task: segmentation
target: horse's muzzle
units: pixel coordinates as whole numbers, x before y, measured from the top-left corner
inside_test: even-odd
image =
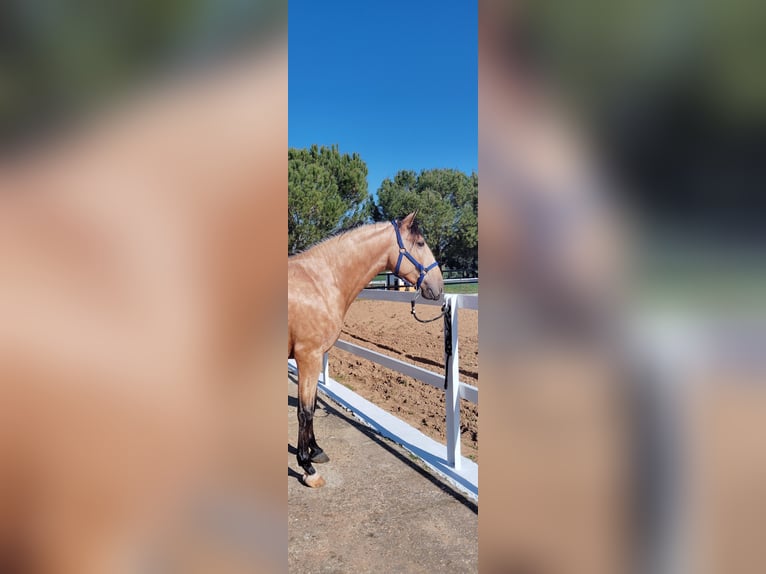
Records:
[[[421,289],[421,293],[424,298],[431,300],[438,300],[442,297],[443,288],[439,288],[435,289],[432,287],[424,284]]]

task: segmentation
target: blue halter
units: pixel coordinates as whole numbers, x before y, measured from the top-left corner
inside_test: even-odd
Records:
[[[395,276],[399,277],[399,271],[402,260],[405,257],[413,264],[419,273],[419,277],[416,284],[416,289],[420,289],[421,284],[426,275],[430,270],[438,265],[437,260],[427,267],[425,267],[412,256],[404,246],[397,222],[393,219],[391,222],[395,230],[399,251],[399,255],[394,272]]]

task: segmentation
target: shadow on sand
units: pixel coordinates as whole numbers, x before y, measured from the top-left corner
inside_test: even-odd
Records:
[[[478,515],[478,508],[477,504],[449,485],[443,482],[426,469],[422,467],[421,463],[411,460],[408,455],[403,453],[387,439],[381,436],[346,412],[338,409],[320,395],[317,401],[317,414],[322,409],[329,415],[338,417],[353,427],[368,439],[376,443],[400,461],[414,470],[424,478],[444,492],[450,495],[473,512]],[[293,477],[302,484],[301,475],[288,465],[288,476]],[[296,398],[288,395],[288,406],[295,408],[298,402]],[[288,443],[288,453],[293,455],[297,454],[297,448]],[[289,378],[291,382],[296,383],[295,377],[290,373]],[[331,454],[331,447],[326,450]]]

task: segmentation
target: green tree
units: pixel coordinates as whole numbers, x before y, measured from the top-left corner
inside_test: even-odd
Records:
[[[452,268],[460,268],[478,271],[478,177],[476,173],[472,173],[470,177],[470,188],[462,187],[457,195],[456,216],[453,239],[447,244],[444,254],[445,261]]]
[[[400,171],[391,179],[384,179],[378,192],[377,218],[392,219],[416,210],[427,241],[437,259],[443,267],[477,269],[478,265],[478,179],[475,173],[470,176],[456,169],[433,169],[417,172],[406,170]]]
[[[313,145],[307,149],[289,148],[288,153],[288,253],[292,254],[305,249],[337,230],[355,225],[370,219],[372,203],[367,186],[367,166],[358,154],[341,154],[336,146],[329,147]]]

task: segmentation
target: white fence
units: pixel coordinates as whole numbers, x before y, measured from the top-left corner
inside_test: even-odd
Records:
[[[328,371],[328,359],[326,353],[319,389],[347,409],[353,412],[355,416],[384,436],[396,442],[420,458],[424,463],[443,476],[461,491],[478,500],[478,464],[460,455],[460,398],[478,404],[478,388],[459,381],[459,363],[458,308],[478,311],[478,295],[448,294],[443,301],[450,303],[452,353],[448,365],[447,388],[444,390],[445,376],[345,341],[337,341],[336,347],[431,385],[445,392],[447,445],[440,444],[391,414],[378,407],[332,379]],[[362,291],[358,298],[390,301],[409,304],[413,297],[412,292],[380,291],[371,289]],[[442,303],[419,299],[419,304],[439,307]],[[295,363],[291,358],[288,362],[288,368],[295,371]]]
[[[385,279],[381,279],[373,280],[368,284],[368,288],[387,288],[402,287],[406,285],[412,287],[412,284],[408,283],[404,280],[397,277],[391,272],[387,272]],[[474,283],[478,283],[478,277],[464,277],[460,278],[445,278],[443,281],[445,285],[453,284]]]
[[[452,324],[451,335],[452,354],[448,363],[447,388],[444,389],[445,376],[343,340],[336,341],[336,347],[408,376],[415,378],[436,388],[445,390],[445,411],[447,443],[447,462],[453,468],[460,471],[461,463],[460,426],[460,398],[478,405],[478,387],[459,381],[459,364],[458,309],[463,308],[478,311],[478,295],[446,294],[444,298],[445,303],[449,303]],[[413,297],[413,293],[370,290],[365,289],[359,294],[358,299],[384,300],[409,304]],[[325,355],[323,374],[323,381],[329,380],[327,362],[327,355]],[[441,305],[439,303],[418,298],[418,304]]]

